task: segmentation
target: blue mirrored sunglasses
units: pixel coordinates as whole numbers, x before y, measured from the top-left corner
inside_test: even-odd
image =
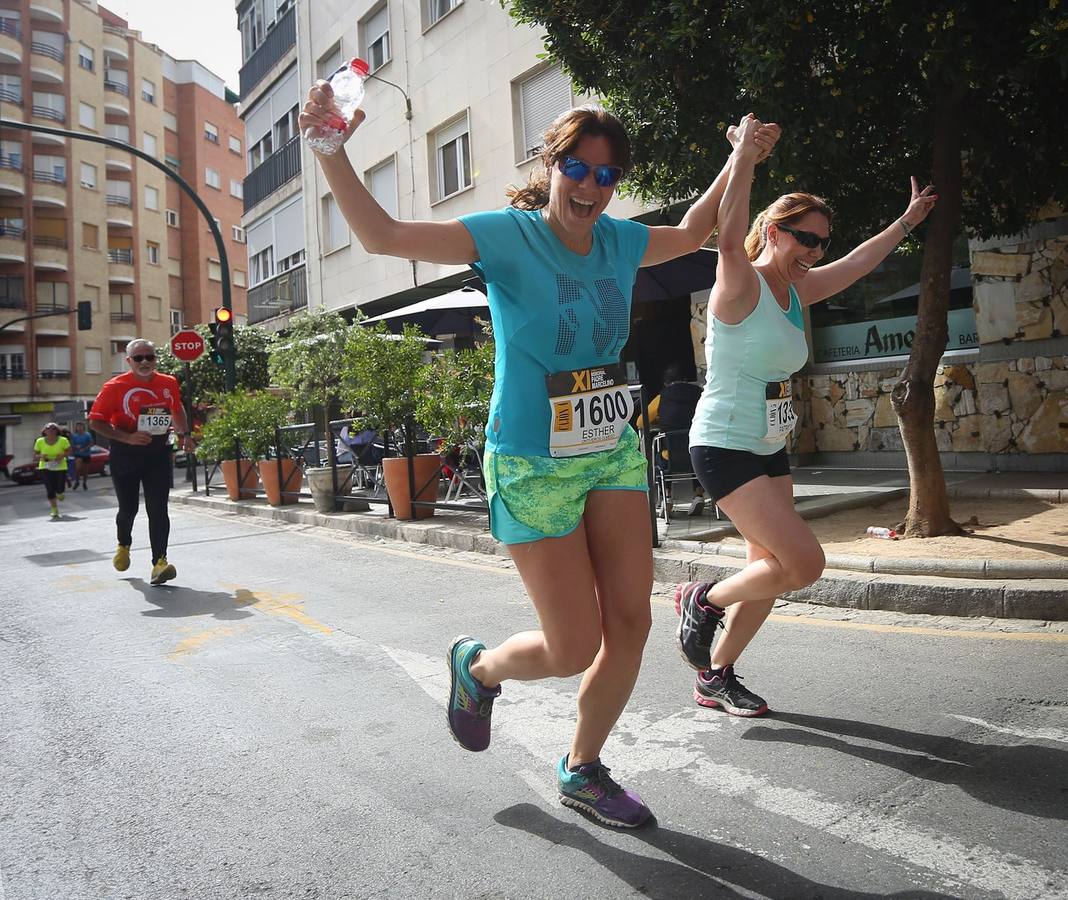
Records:
[[[582,182],[592,170],[594,174],[595,182],[602,187],[613,187],[619,182],[623,175],[622,167],[607,165],[591,166],[583,161],[567,155],[559,164],[560,171],[569,178],[577,182]]]

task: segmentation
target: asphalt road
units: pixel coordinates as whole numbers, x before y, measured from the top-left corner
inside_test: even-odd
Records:
[[[507,685],[495,711],[493,744],[486,754],[467,754],[450,739],[445,726],[446,645],[456,633],[472,633],[491,643],[535,622],[516,574],[503,560],[174,509],[171,553],[180,577],[169,586],[151,587],[145,519],[138,518],[131,570],[113,571],[113,507],[106,480],[92,479],[91,492],[68,493],[61,522],[51,523],[40,487],[0,489],[0,900],[81,898],[659,897],[1068,897],[1068,635],[1041,631],[993,634],[981,623],[865,615],[846,624],[817,616],[777,613],[739,668],[749,686],[769,699],[772,716],[741,720],[692,703],[692,677],[672,646],[673,610],[663,590],[654,599],[654,628],[635,694],[603,756],[616,777],[639,791],[658,816],[657,825],[630,833],[606,829],[557,804],[553,765],[569,744],[576,680]]]

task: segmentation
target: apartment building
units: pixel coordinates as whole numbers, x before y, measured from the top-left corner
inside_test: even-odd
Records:
[[[297,118],[303,90],[297,52],[297,15],[293,0],[239,0],[237,7],[242,46],[240,77],[241,115],[244,121],[246,175],[243,186],[244,225],[248,257],[248,323],[275,330],[282,328],[292,313],[307,306],[305,263],[305,234],[301,146]]]
[[[177,199],[176,188],[160,169],[121,150],[77,139],[8,127],[0,131],[0,452],[25,460],[44,421],[67,423],[80,419],[105,380],[124,368],[125,343],[137,335],[165,344],[172,332],[172,323],[201,321],[212,304],[211,260],[218,252],[192,240],[200,257],[185,249],[187,233],[200,240],[203,223],[193,229],[171,228],[172,210],[189,225],[197,220]],[[130,30],[127,22],[91,0],[0,0],[0,117],[118,139],[168,163],[192,183],[223,222],[232,253],[242,258],[244,246],[230,229],[239,225],[240,161],[224,143],[221,157],[194,148],[185,152],[173,143],[178,131],[201,132],[210,114],[224,142],[232,135],[240,139],[236,114],[201,66],[177,62]],[[93,329],[79,332],[72,312],[80,301],[91,301]],[[219,174],[219,191],[204,189],[212,159]],[[7,324],[48,311],[56,315]],[[241,290],[235,290],[235,309],[241,310]]]

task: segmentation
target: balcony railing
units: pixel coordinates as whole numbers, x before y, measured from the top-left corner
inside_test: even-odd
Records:
[[[70,308],[67,304],[45,303],[38,302],[35,309],[35,313],[65,314],[70,312]]]
[[[0,33],[19,39],[22,33],[18,21],[10,18],[0,18]]]
[[[0,168],[22,171],[22,160],[21,156],[13,156],[1,153],[0,154]]]
[[[109,263],[123,264],[132,265],[133,261],[133,253],[132,249],[112,249],[107,250],[107,256]]]
[[[300,137],[296,135],[252,171],[243,181],[243,207],[245,212],[301,173]]]
[[[104,89],[108,91],[115,92],[127,97],[129,96],[129,89],[128,85],[118,82],[108,80],[104,80]]]
[[[132,202],[130,197],[120,195],[108,194],[106,196],[106,202],[108,206],[117,206],[132,207]]]
[[[25,239],[25,230],[24,226],[19,226],[0,221],[0,237],[19,239]]]
[[[21,92],[15,91],[8,88],[0,88],[0,101],[19,106],[23,106],[23,98]]]
[[[0,296],[0,309],[13,309],[22,310],[27,309],[25,297],[19,296]]]
[[[32,105],[31,110],[33,116],[59,122],[65,122],[66,118],[65,112],[61,110],[57,110],[44,106]]]
[[[120,312],[110,312],[110,322],[135,322],[135,313],[122,311]]]
[[[71,369],[38,369],[37,373],[38,379],[55,380],[63,380],[71,378]]]
[[[58,62],[63,62],[66,57],[63,50],[41,42],[31,42],[31,51],[36,54],[48,57]]]
[[[66,174],[57,174],[53,172],[34,171],[33,178],[35,182],[56,184],[59,185],[65,185],[67,182]]]
[[[68,240],[64,237],[56,237],[44,235],[35,235],[33,238],[33,245],[58,249],[67,249],[68,245]]]
[[[10,368],[4,367],[0,367],[0,381],[24,380],[28,379],[28,373],[26,369],[17,367]]]
[[[296,42],[295,8],[291,8],[267,33],[263,42],[252,54],[241,68],[239,76],[240,93],[243,101],[251,91]]]
[[[117,26],[107,25],[103,25],[103,32],[123,37],[126,37],[128,33],[127,29]]]
[[[279,315],[307,307],[307,296],[305,266],[301,265],[249,289],[247,295],[248,323],[254,324]]]

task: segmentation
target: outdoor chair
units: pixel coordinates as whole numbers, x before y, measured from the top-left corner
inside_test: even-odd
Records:
[[[669,519],[673,503],[669,486],[679,482],[692,483],[695,478],[689,452],[689,429],[660,431],[654,434],[652,447],[654,479],[656,487],[656,509],[658,517],[662,516],[666,523]],[[716,519],[722,518],[717,505],[713,504]]]

